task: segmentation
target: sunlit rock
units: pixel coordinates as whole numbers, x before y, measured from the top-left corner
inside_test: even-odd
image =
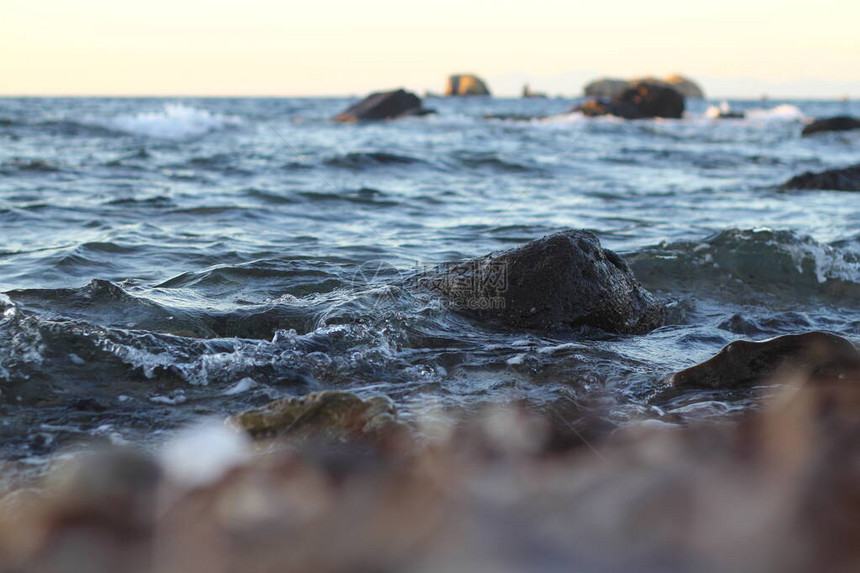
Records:
[[[445,91],[445,96],[486,96],[490,95],[490,91],[484,81],[475,75],[469,74],[458,74],[449,76]]]

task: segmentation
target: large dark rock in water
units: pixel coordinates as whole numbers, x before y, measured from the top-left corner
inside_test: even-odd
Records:
[[[860,351],[851,341],[836,335],[824,332],[810,332],[797,335],[787,335],[759,342],[737,341],[726,346],[717,354],[707,361],[672,375],[667,382],[678,388],[725,389],[747,387],[761,383],[789,381],[793,379],[836,380],[846,377],[850,373],[856,373],[860,367]]]
[[[423,277],[421,284],[442,293],[452,308],[514,327],[544,329],[589,326],[615,333],[645,333],[663,325],[664,307],[638,283],[626,262],[613,252],[602,248],[597,237],[592,232],[569,230],[550,235],[517,248],[489,255],[445,268],[428,279]]]
[[[816,120],[804,128],[802,132],[802,136],[807,136],[822,132],[845,131],[860,129],[860,120],[854,118],[849,116],[837,116],[833,117]]]
[[[423,108],[421,99],[413,93],[400,89],[392,91],[373,93],[361,101],[353,105],[333,119],[337,121],[349,122],[395,119],[415,115],[425,115],[432,112]]]
[[[685,98],[680,92],[664,83],[640,82],[632,84],[616,97],[608,101],[602,100],[593,100],[576,107],[572,111],[580,112],[588,116],[613,115],[627,119],[660,118],[682,118],[685,108]]]
[[[796,190],[813,189],[843,191],[860,191],[860,163],[849,168],[829,170],[817,173],[813,172],[807,172],[794,177],[781,186],[783,190]]]

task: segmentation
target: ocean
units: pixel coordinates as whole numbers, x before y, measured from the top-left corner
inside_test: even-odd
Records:
[[[779,184],[801,172],[857,164],[860,131],[799,137],[806,119],[841,114],[860,115],[860,102],[790,101],[730,101],[733,110],[748,112],[744,119],[714,119],[715,101],[690,101],[685,119],[628,121],[566,114],[578,99],[427,99],[437,115],[382,123],[345,125],[330,120],[354,98],[255,99],[5,98],[0,106],[0,457],[33,465],[75,443],[131,443],[154,447],[187,423],[240,411],[278,398],[333,388],[392,397],[406,419],[441,406],[469,410],[493,403],[524,401],[538,405],[565,397],[599,409],[616,424],[674,413],[685,419],[729,415],[752,407],[748,397],[716,392],[687,392],[657,409],[649,400],[670,373],[707,359],[729,342],[819,329],[860,339],[860,202],[855,194],[826,191],[779,191]],[[614,335],[592,330],[557,332],[523,331],[477,321],[408,286],[408,278],[429,268],[511,247],[570,227],[590,230],[630,263],[639,281],[668,306],[668,324],[646,335]]]

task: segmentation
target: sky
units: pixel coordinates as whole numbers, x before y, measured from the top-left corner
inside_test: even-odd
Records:
[[[0,0],[0,95],[233,95],[244,96],[359,95],[373,90],[403,87],[420,92],[442,90],[448,74],[462,72],[482,75],[496,95],[517,95],[525,82],[552,95],[579,95],[585,82],[599,76],[624,77],[681,73],[698,81],[710,97],[860,97],[859,1],[853,0],[722,0],[708,3],[695,0],[616,0],[603,2],[560,0],[439,0],[412,4],[399,0],[142,0]]]

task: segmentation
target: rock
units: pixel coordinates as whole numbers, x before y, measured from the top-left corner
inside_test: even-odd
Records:
[[[854,118],[849,116],[838,116],[816,120],[805,127],[802,131],[802,136],[807,136],[822,132],[845,131],[860,129],[860,120]]]
[[[335,117],[336,121],[351,123],[361,121],[396,119],[416,115],[425,115],[433,112],[422,107],[422,100],[413,93],[399,89],[393,91],[373,93],[361,101],[351,106],[345,111]]]
[[[609,78],[602,78],[593,81],[585,86],[584,91],[584,96],[589,97],[611,99],[619,96],[622,92],[630,86],[629,80]]]
[[[484,81],[475,75],[469,74],[458,74],[449,76],[445,92],[445,96],[487,96],[491,95],[489,90]]]
[[[584,87],[584,96],[589,97],[612,99],[618,97],[633,84],[644,83],[659,84],[673,88],[687,98],[704,98],[704,93],[700,86],[690,79],[680,75],[671,75],[661,79],[651,76],[629,80],[613,78],[603,78],[593,81]]]
[[[325,391],[309,394],[299,398],[289,398],[275,401],[258,408],[248,410],[232,416],[227,421],[228,425],[246,432],[256,439],[283,437],[300,441],[307,440],[324,443],[377,442],[407,431],[402,423],[398,421],[396,409],[392,401],[385,396],[376,396],[364,400],[352,393],[343,391]]]
[[[642,82],[633,85],[622,93],[614,102],[616,106],[624,104],[635,107],[639,117],[681,118],[685,108],[684,96],[673,88],[654,83]]]
[[[680,75],[669,75],[662,80],[678,91],[686,98],[696,98],[703,99],[705,96],[701,87],[696,83],[690,79]]]
[[[809,189],[831,190],[838,191],[860,191],[860,164],[846,168],[829,170],[817,173],[813,172],[808,172],[795,176],[781,186],[782,190]]]
[[[668,383],[677,388],[697,388],[720,389],[746,387],[758,384],[778,381],[781,375],[787,378],[795,376],[810,377],[817,380],[840,379],[852,373],[856,374],[860,365],[860,351],[851,341],[836,335],[824,332],[810,332],[802,334],[782,336],[759,342],[745,341],[735,341],[725,347],[717,354],[707,361],[674,374],[668,378]]]
[[[636,119],[660,117],[665,118],[681,118],[685,108],[684,97],[672,87],[659,83],[642,82],[632,84],[619,95],[610,101],[596,100],[589,101],[571,110],[588,116],[613,115],[627,119]]]
[[[545,93],[533,91],[527,83],[523,85],[522,97],[528,99],[545,99],[548,97]]]
[[[613,252],[602,248],[597,237],[589,231],[568,230],[550,235],[516,248],[447,267],[433,276],[420,279],[421,284],[444,295],[452,308],[518,328],[554,329],[568,327],[590,326],[614,333],[644,333],[663,325],[664,307],[637,282],[626,262]]]

